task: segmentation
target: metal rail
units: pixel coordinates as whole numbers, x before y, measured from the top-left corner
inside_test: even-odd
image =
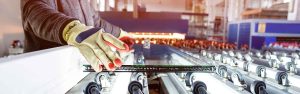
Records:
[[[116,72],[153,72],[151,73],[156,72],[164,73],[171,72],[195,72],[210,73],[214,73],[215,71],[215,66],[207,65],[192,65],[194,66],[188,65],[190,66],[182,65],[122,65],[122,67],[116,68],[117,69],[113,71]],[[84,72],[95,72],[91,65],[83,65],[85,68]],[[102,72],[110,72],[103,66],[102,65],[103,69]]]

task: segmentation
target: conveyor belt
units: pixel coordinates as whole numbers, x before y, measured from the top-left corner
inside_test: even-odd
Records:
[[[113,71],[116,72],[198,72],[209,73],[213,73],[215,70],[215,66],[207,65],[195,65],[191,66],[177,65],[122,65],[122,67],[116,68],[117,69]],[[83,65],[85,68],[84,72],[96,72],[92,69],[91,65]],[[102,72],[110,72],[103,66],[102,65],[103,69]]]

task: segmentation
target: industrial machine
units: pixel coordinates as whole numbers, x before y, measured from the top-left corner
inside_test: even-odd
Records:
[[[248,20],[234,21],[229,23],[228,26],[228,39],[227,39],[229,43],[233,43],[237,45],[240,49],[243,45],[247,45],[251,48],[256,49],[268,48],[286,50],[299,50],[298,43],[294,43],[299,41],[299,35],[300,37],[299,30],[300,22],[298,21],[277,20],[261,19],[250,19]],[[281,45],[281,42],[288,42],[286,43],[285,43]],[[287,44],[293,44],[291,45],[285,45]],[[282,46],[287,46],[285,47],[280,47]]]
[[[123,66],[118,68],[114,72],[108,71],[104,68],[102,72],[96,73],[80,54],[76,48],[70,47],[60,47],[36,52],[23,54],[0,59],[0,72],[1,76],[0,81],[0,94],[28,94],[26,93],[35,94],[45,93],[58,94],[64,93],[71,94],[150,94],[154,93],[167,94],[218,94],[222,93],[229,94],[296,94],[300,93],[299,88],[300,77],[299,70],[299,53],[287,51],[288,52],[271,50],[266,51],[256,50],[243,50],[233,49],[225,44],[217,45],[213,43],[208,45],[217,47],[210,47],[202,48],[190,46],[173,46],[151,43],[151,46],[146,48],[141,44],[137,44],[133,47],[135,51],[129,55],[123,58],[125,62]]]

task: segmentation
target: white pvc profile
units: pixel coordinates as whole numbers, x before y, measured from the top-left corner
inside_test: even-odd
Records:
[[[83,78],[89,73],[84,73],[82,69],[82,65],[87,63],[76,48],[70,47],[61,47],[44,50],[10,57],[6,58],[0,58],[0,76],[1,74],[0,81],[0,94],[61,94],[65,93],[75,85]]]

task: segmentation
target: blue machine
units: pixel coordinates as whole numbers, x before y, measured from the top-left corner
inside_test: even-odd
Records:
[[[101,15],[101,18],[104,19],[112,24],[116,25],[129,32],[149,32],[168,33],[187,33],[188,31],[188,20],[185,20],[181,18],[182,13],[166,12],[142,12],[140,13],[138,18],[133,18],[133,13],[131,12],[100,12],[99,15]]]
[[[300,22],[298,21],[277,20],[268,20],[256,19],[253,19],[249,20],[245,20],[241,21],[231,22],[228,25],[228,35],[227,39],[229,43],[233,43],[238,45],[238,48],[245,44],[254,49],[261,49],[264,45],[268,45],[271,43],[278,41],[278,38],[299,38],[300,36]]]

